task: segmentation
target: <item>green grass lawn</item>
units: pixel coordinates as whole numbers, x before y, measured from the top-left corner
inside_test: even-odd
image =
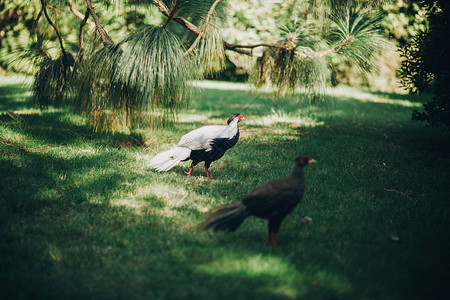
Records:
[[[33,108],[28,88],[30,82],[2,77],[0,85],[0,299],[401,299],[433,299],[446,298],[450,276],[449,254],[450,144],[449,135],[410,120],[412,110],[420,107],[420,100],[404,95],[365,92],[349,88],[337,89],[327,105],[309,106],[293,98],[273,99],[267,94],[249,94],[245,85],[208,82],[196,98],[190,109],[183,111],[175,128],[161,129],[143,129],[133,134],[101,134],[92,132],[81,118],[56,107],[43,112]],[[199,232],[196,227],[205,219],[208,210],[218,205],[239,200],[257,184],[289,175],[294,159],[299,155],[309,155],[319,162],[306,168],[307,186],[302,202],[285,220],[278,235],[278,247],[266,244],[266,221],[249,217],[235,233]],[[147,161],[154,155],[175,145],[184,133],[206,124],[223,124],[231,113],[242,113],[247,119],[241,123],[241,137],[237,145],[210,166],[212,181],[206,179],[202,165],[196,167],[190,179],[185,175],[190,163],[186,161],[167,173],[156,173],[146,167]],[[15,120],[7,114],[8,109],[23,119]]]

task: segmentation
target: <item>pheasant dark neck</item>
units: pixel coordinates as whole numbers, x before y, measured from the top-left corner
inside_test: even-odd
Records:
[[[304,177],[304,172],[302,167],[297,166],[293,169],[292,176],[293,178],[298,179],[303,179]]]

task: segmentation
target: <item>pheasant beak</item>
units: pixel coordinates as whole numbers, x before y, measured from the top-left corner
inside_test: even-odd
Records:
[[[317,161],[313,159],[309,159],[308,164],[318,163],[317,162]]]

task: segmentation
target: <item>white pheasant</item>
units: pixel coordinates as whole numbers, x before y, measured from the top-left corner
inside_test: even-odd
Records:
[[[208,179],[210,179],[208,168],[212,162],[221,158],[225,152],[236,144],[239,138],[239,130],[238,123],[245,118],[240,114],[234,114],[229,117],[226,125],[211,125],[202,127],[194,130],[182,136],[177,146],[169,150],[159,153],[150,160],[148,166],[159,171],[167,171],[171,169],[181,161],[192,160],[188,175],[190,175],[194,166],[203,161],[205,162],[205,169]]]

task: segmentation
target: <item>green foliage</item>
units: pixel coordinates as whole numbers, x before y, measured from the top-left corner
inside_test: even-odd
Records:
[[[399,73],[402,85],[411,93],[420,93],[429,88],[434,78],[433,74],[425,68],[423,58],[425,49],[430,41],[427,41],[428,37],[426,32],[419,32],[418,35],[412,38],[411,42],[400,49],[401,55],[404,59],[400,68]]]
[[[116,30],[110,34],[112,40],[121,40],[117,44],[101,49],[98,44],[98,40],[91,40],[78,55],[79,59],[74,69],[71,64],[65,64],[59,56],[60,51],[48,51],[54,47],[59,50],[59,44],[42,44],[42,39],[27,46],[26,50],[18,50],[11,55],[12,59],[8,63],[9,67],[26,65],[36,70],[33,90],[35,102],[42,107],[57,103],[70,105],[79,113],[89,117],[91,125],[97,130],[112,131],[125,127],[135,128],[152,124],[158,125],[171,124],[176,117],[176,111],[188,104],[191,94],[190,81],[223,68],[224,60],[224,50],[218,29],[222,27],[227,18],[226,9],[226,1],[222,1],[216,8],[211,20],[205,25],[205,17],[214,1],[178,1],[178,9],[176,15],[190,19],[199,28],[206,26],[205,36],[200,42],[193,55],[183,56],[185,46],[196,38],[185,28],[178,27],[173,32],[146,24],[160,25],[166,18],[159,12],[148,8],[154,5],[139,1],[98,1],[96,7],[97,13],[102,23]],[[62,24],[58,22],[62,15],[59,10],[68,12],[72,20],[75,16],[69,12],[69,1],[53,1],[49,5],[50,18],[57,22],[57,26],[63,33],[64,44],[72,52],[77,52],[80,45],[73,39],[74,44],[66,40],[77,37],[81,20],[67,22]],[[49,26],[41,14],[40,22],[41,36],[55,40],[55,31]],[[171,8],[174,1],[166,1],[166,5]],[[35,4],[36,11],[41,8],[38,0]],[[123,37],[125,30],[133,30],[132,34],[128,33]],[[34,16],[30,15],[30,22],[34,23]],[[135,7],[130,10],[131,4]],[[125,28],[122,23],[126,21]]]
[[[74,57],[70,54],[66,54],[54,60],[50,59],[44,60],[41,64],[39,70],[35,75],[32,89],[33,91],[33,102],[40,107],[47,107],[50,105],[61,105],[64,94],[67,88],[70,75],[70,69],[74,63]]]
[[[429,1],[425,4],[428,11],[430,27],[428,31],[421,32],[412,40],[411,44],[405,45],[402,49],[402,55],[405,59],[402,63],[400,70],[400,75],[402,79],[402,84],[412,93],[420,93],[429,89],[434,95],[433,100],[424,105],[424,112],[414,111],[412,116],[413,120],[425,121],[434,126],[443,126],[447,129],[450,128],[450,79],[449,74],[450,64],[450,60],[447,52],[450,46],[450,26],[447,21],[450,16],[450,6],[448,2],[444,1]]]
[[[207,76],[222,71],[224,67],[225,63],[225,50],[223,47],[223,41],[217,28],[213,29],[207,29],[204,37],[200,41],[198,47],[195,51],[195,56],[196,66],[199,70],[199,76]]]
[[[43,64],[45,58],[42,52],[49,53],[56,49],[52,49],[50,43],[46,43],[41,41],[29,44],[28,48],[19,50],[12,51],[5,56],[5,60],[3,62],[7,63],[9,70],[13,71],[14,70],[20,71],[22,73],[30,75],[35,74],[39,70],[39,66]]]
[[[302,95],[308,99],[317,100],[323,100],[323,98],[316,98],[321,89],[325,87],[328,79],[328,70],[326,58],[314,58],[316,59],[301,58],[295,55],[293,51],[280,48],[266,48],[262,57],[257,59],[256,64],[256,70],[251,78],[258,88],[268,83],[275,88],[275,93],[279,96],[292,95],[297,93],[299,89],[306,89],[307,93]]]
[[[339,54],[343,55],[345,60],[350,61],[352,65],[359,67],[362,72],[370,72],[379,65],[379,57],[385,52],[395,47],[380,33],[381,27],[382,16],[378,14],[373,16],[356,12],[349,10],[347,14],[342,18],[335,16],[333,29],[331,33],[332,39],[338,49]]]
[[[20,52],[28,48],[29,40],[33,38],[33,21],[32,19],[37,7],[34,2],[25,2],[20,0],[8,1],[0,0],[0,68],[8,68],[12,72],[22,71],[19,63],[10,65],[11,61],[17,62],[17,60],[11,56],[21,56],[24,54]],[[25,65],[28,69],[27,71],[31,72],[29,66]]]
[[[74,70],[74,78],[71,84],[72,89],[71,94],[73,106],[77,112],[87,115],[91,123],[96,130],[114,131],[118,128],[125,127],[137,128],[139,125],[144,126],[148,124],[170,122],[175,117],[174,112],[187,104],[191,93],[189,81],[194,79],[198,74],[188,57],[183,57],[183,50],[177,38],[164,28],[148,26],[137,30],[117,44],[108,46],[95,51],[86,58],[81,57]]]
[[[383,28],[388,32],[389,36],[395,39],[402,46],[410,42],[412,38],[422,31],[424,31],[428,28],[427,13],[425,7],[421,6],[421,1],[408,1],[400,0],[402,1],[393,0],[391,1],[385,1],[381,7],[381,12],[384,16],[382,23]]]
[[[380,25],[381,19],[380,15],[371,16],[366,13],[348,10],[345,15],[337,14],[330,18],[333,22],[329,27],[318,29],[314,27],[310,28],[304,28],[300,21],[280,28],[281,43],[285,47],[266,47],[262,57],[256,61],[256,71],[252,78],[258,87],[268,83],[276,89],[277,95],[295,94],[300,89],[307,89],[307,95],[311,95],[313,99],[321,99],[317,96],[327,85],[330,79],[330,64],[327,55],[334,54],[356,66],[363,72],[371,72],[378,64],[378,58],[383,52],[393,48],[392,44],[380,33]],[[320,31],[320,35],[310,33]]]
[[[181,16],[188,20],[190,20],[200,28],[202,23],[205,21],[205,17],[209,11],[211,7],[216,0],[180,0],[180,6],[177,12],[177,16]],[[225,25],[228,20],[229,11],[228,2],[227,0],[221,0],[217,5],[214,11],[214,18],[218,25]]]

